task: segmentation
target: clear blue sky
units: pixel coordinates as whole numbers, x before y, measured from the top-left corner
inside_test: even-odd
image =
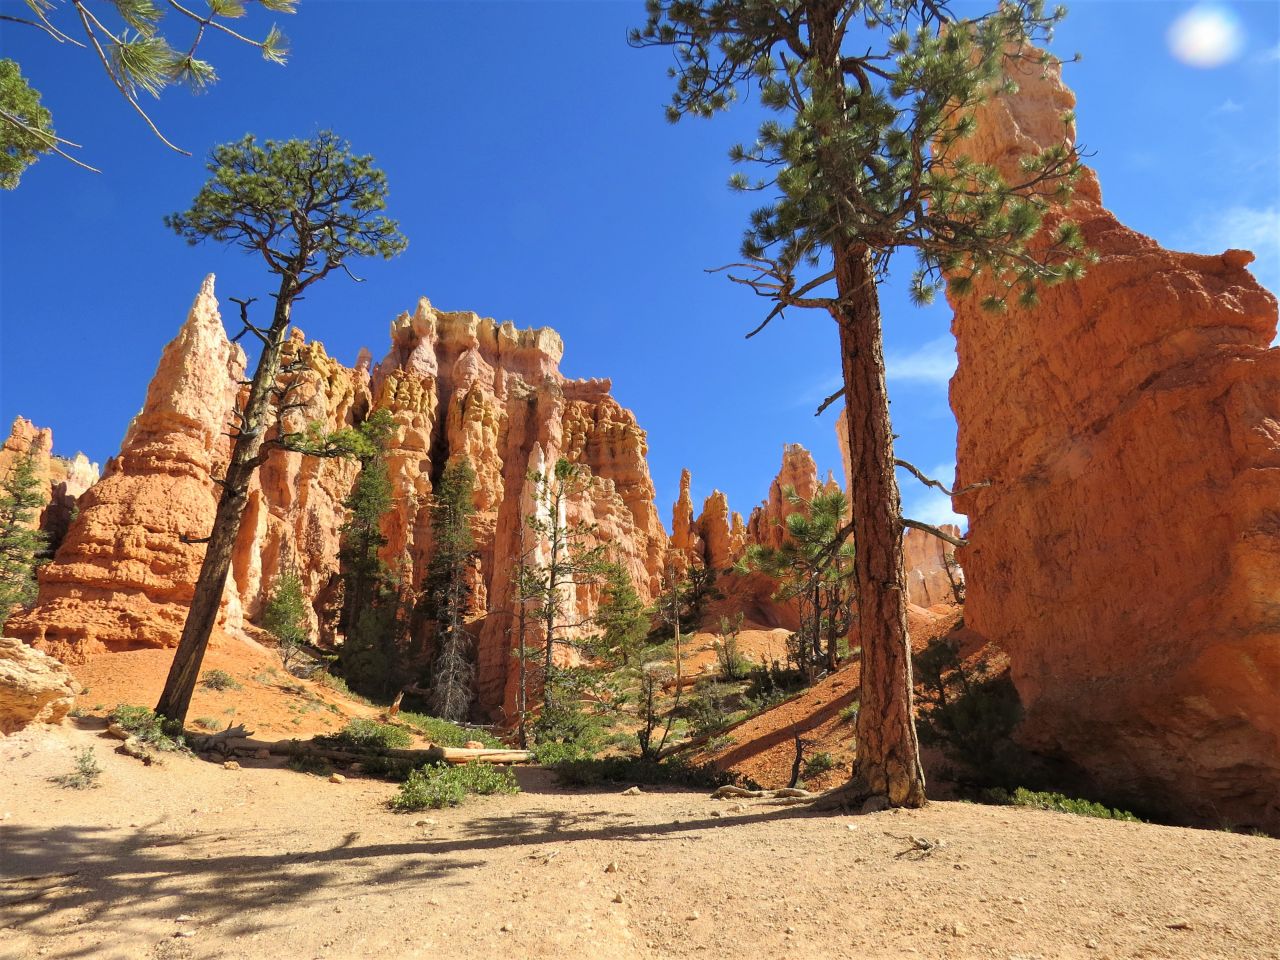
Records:
[[[173,336],[204,274],[217,273],[219,297],[264,295],[271,286],[259,263],[236,251],[187,247],[161,226],[161,215],[185,206],[205,177],[202,159],[212,145],[246,133],[281,139],[332,127],[379,161],[390,177],[390,210],[412,242],[406,255],[390,264],[369,264],[361,286],[335,275],[317,287],[295,313],[300,326],[348,364],[363,344],[382,356],[390,320],[425,294],[437,305],[559,330],[566,343],[565,374],[612,377],[617,397],[650,433],[650,463],[665,521],[684,465],[693,471],[695,504],[718,486],[744,514],[765,494],[787,441],[813,449],[821,468],[840,468],[831,417],[811,414],[838,374],[834,332],[828,319],[797,314],[748,342],[742,336],[762,316],[763,302],[705,270],[734,258],[748,203],[726,190],[728,145],[752,137],[756,115],[739,107],[711,122],[664,122],[666,52],[629,50],[624,33],[644,16],[638,2],[442,2],[302,0],[295,16],[277,18],[293,42],[289,66],[277,67],[215,36],[205,49],[223,79],[198,98],[173,88],[153,107],[155,120],[193,159],[168,152],[114,92],[92,56],[10,23],[0,27],[3,56],[17,58],[53,113],[58,134],[86,145],[79,155],[105,172],[96,176],[49,157],[27,172],[19,189],[0,198],[0,419],[22,414],[54,430],[56,451],[109,458],[139,406],[163,345]],[[1067,74],[1079,97],[1079,131],[1101,176],[1105,199],[1125,222],[1174,248],[1216,252],[1239,245],[1258,251],[1257,275],[1273,290],[1280,286],[1280,7],[1274,1],[1218,4],[1216,13],[1235,18],[1240,48],[1220,66],[1193,67],[1172,55],[1168,32],[1193,3],[1091,1],[1075,3],[1054,48],[1085,55]],[[927,469],[951,469],[955,431],[945,395],[953,360],[945,305],[919,311],[892,283],[883,293],[895,428],[901,454]],[[908,513],[945,520],[946,504],[906,480]],[[20,0],[0,0],[5,12],[23,13]]]

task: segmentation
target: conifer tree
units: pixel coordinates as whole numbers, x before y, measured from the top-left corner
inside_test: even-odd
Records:
[[[57,148],[60,142],[54,133],[51,114],[41,103],[40,96],[21,74],[19,65],[11,59],[0,59],[0,188],[13,190],[18,186],[23,172],[43,154]]]
[[[192,245],[208,240],[233,245],[262,257],[269,272],[279,277],[271,321],[263,328],[248,320],[249,300],[240,301],[243,328],[236,338],[252,333],[262,348],[243,409],[237,410],[230,462],[220,483],[221,495],[184,630],[156,711],[175,722],[184,721],[223,593],[253,474],[275,447],[323,456],[348,456],[368,453],[368,442],[352,430],[325,437],[310,429],[304,436],[286,429],[281,418],[290,407],[289,390],[300,382],[296,377],[280,385],[281,355],[295,302],[336,269],[351,275],[349,259],[374,255],[388,260],[403,251],[407,243],[394,222],[379,213],[385,208],[386,178],[369,156],[358,156],[332,131],[322,131],[309,140],[269,141],[259,144],[253,136],[216,147],[208,164],[211,179],[200,189],[190,210],[165,217],[165,223]],[[272,409],[276,415],[276,434],[268,439]]]
[[[784,490],[785,499],[795,509],[785,517],[786,536],[779,548],[753,544],[748,549],[741,564],[744,569],[757,569],[780,581],[778,598],[796,601],[802,613],[797,667],[811,680],[818,664],[825,661],[827,670],[834,670],[838,664],[838,643],[852,625],[853,587],[853,544],[847,540],[832,549],[847,512],[847,498],[839,491],[817,493],[810,502],[800,498],[793,487]]]
[[[560,458],[546,475],[534,472],[529,476],[534,488],[535,510],[526,520],[538,554],[523,567],[524,581],[517,590],[521,596],[530,598],[533,616],[542,631],[541,672],[543,709],[544,717],[556,707],[557,681],[556,648],[569,642],[564,635],[564,631],[583,627],[587,623],[567,620],[572,595],[577,587],[600,582],[606,565],[605,547],[594,543],[594,528],[584,522],[568,522],[567,511],[570,500],[581,493],[590,476],[584,466]]]
[[[595,618],[595,624],[602,632],[599,643],[606,658],[619,660],[624,668],[630,665],[649,632],[649,620],[643,604],[627,571],[619,563],[608,563],[604,568],[604,590]]]
[[[158,97],[165,88],[182,84],[198,94],[219,79],[213,64],[196,56],[208,36],[226,37],[259,50],[265,60],[283,65],[288,54],[286,37],[273,22],[260,40],[246,35],[246,27],[233,28],[229,22],[245,16],[251,2],[271,13],[293,14],[298,0],[209,0],[207,10],[197,11],[175,0],[70,0],[59,9],[52,0],[24,0],[30,16],[0,14],[0,21],[25,25],[47,34],[54,42],[92,52],[117,91],[162,143],[181,154],[190,155],[167,139],[138,101],[140,91]],[[39,94],[22,84],[35,99],[36,111],[21,108],[23,101],[12,98],[0,64],[0,145],[25,144],[32,150],[26,163],[34,162],[39,153],[52,152],[90,171],[99,171],[69,155],[62,147],[76,148],[80,145],[53,135],[48,111],[38,107]],[[176,21],[189,32],[170,29]],[[0,185],[11,189],[13,185],[0,178]]]
[[[275,638],[283,666],[287,670],[303,644],[309,641],[307,611],[307,602],[299,575],[290,567],[278,575],[267,603],[262,612],[262,627]]]
[[[1014,182],[962,155],[963,139],[974,132],[976,108],[997,91],[1012,89],[1005,69],[1012,59],[1025,58],[1026,43],[1048,35],[1063,11],[1046,14],[1041,0],[1004,0],[994,12],[961,20],[940,0],[647,0],[648,21],[631,35],[632,45],[672,47],[675,90],[667,116],[713,116],[746,90],[777,115],[761,125],[756,143],[733,148],[731,159],[763,171],[761,180],[735,173],[733,187],[769,193],[767,202],[752,214],[731,278],[774,303],[761,328],[789,307],[823,309],[836,321],[844,388],[827,402],[843,397],[847,415],[853,520],[840,533],[853,536],[862,652],[862,688],[854,778],[824,805],[855,805],[865,798],[884,797],[893,805],[918,806],[926,800],[913,717],[901,513],[886,384],[877,284],[896,252],[910,247],[919,261],[912,288],[918,301],[928,301],[945,275],[958,293],[982,280],[988,307],[1002,310],[1014,292],[1023,307],[1034,304],[1037,286],[1081,275],[1080,230],[1072,223],[1058,223],[1044,242],[1037,241],[1047,207],[1067,199],[1079,168],[1063,117],[1063,143],[1029,159]]]
[[[474,565],[475,545],[470,521],[475,511],[474,500],[475,473],[466,457],[447,463],[434,492],[431,508],[433,553],[423,583],[423,614],[434,630],[434,646],[429,685],[429,704],[433,715],[456,722],[466,719],[474,694],[475,667],[472,641],[465,624],[471,593],[470,575]]]
[[[43,482],[37,471],[35,458],[29,454],[17,459],[0,484],[0,635],[9,616],[17,610],[30,605],[35,598],[37,589],[35,574],[38,554],[44,549],[47,537],[35,527],[38,513],[44,502],[40,492]]]

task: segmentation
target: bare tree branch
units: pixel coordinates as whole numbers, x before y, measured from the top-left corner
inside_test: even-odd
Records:
[[[952,536],[936,526],[904,517],[900,522],[904,527],[917,529],[930,534],[956,547],[963,547],[968,545],[967,538]]]
[[[976,482],[954,490],[949,489],[938,480],[930,478],[911,463],[899,458],[895,458],[895,465],[906,469],[925,485],[937,488],[949,497],[957,497],[976,489],[986,488],[993,485],[993,481],[987,480]]]

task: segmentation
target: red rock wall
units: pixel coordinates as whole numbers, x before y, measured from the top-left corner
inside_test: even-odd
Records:
[[[1280,826],[1280,350],[1268,347],[1276,333],[1277,301],[1244,269],[1252,257],[1238,250],[1211,257],[1171,252],[1120,223],[1102,206],[1097,180],[1088,172],[1070,212],[1101,259],[1081,282],[1044,290],[1040,307],[993,317],[970,299],[952,298],[960,364],[950,389],[958,424],[958,485],[991,479],[994,485],[955,499],[956,508],[969,516],[970,542],[960,558],[969,577],[966,623],[1007,649],[1026,714],[1019,736],[1030,747],[1076,764],[1104,797],[1185,820]],[[987,107],[969,151],[1013,173],[1021,155],[1064,138],[1059,114],[1075,102],[1056,74],[1032,68],[1019,78],[1020,94]]]
[[[43,482],[41,492],[44,503],[34,520],[34,526],[44,532],[53,546],[59,544],[65,536],[79,497],[100,478],[99,464],[90,462],[82,452],[69,459],[54,455],[52,431],[47,428],[38,428],[25,418],[17,417],[13,422],[8,436],[0,447],[0,477],[6,477],[20,458],[33,455],[36,472]]]

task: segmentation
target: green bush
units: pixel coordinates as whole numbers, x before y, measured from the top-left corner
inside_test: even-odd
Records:
[[[691,698],[687,703],[685,711],[690,730],[694,736],[704,736],[716,734],[725,729],[729,724],[729,717],[716,690],[709,690],[706,694]]]
[[[461,747],[467,742],[472,740],[483,743],[486,747],[499,748],[504,746],[501,740],[484,730],[466,728],[458,724],[442,719],[408,711],[401,711],[398,715],[399,720],[417,730],[419,734],[432,743],[440,746]]]
[[[543,710],[534,722],[531,728],[535,742],[541,747],[553,743],[570,745],[587,754],[593,753],[599,744],[602,734],[599,720],[585,711],[578,702],[571,700],[559,700],[551,707]]]
[[[410,747],[413,742],[412,734],[403,728],[369,719],[356,719],[351,721],[337,733],[314,738],[319,743],[330,748],[358,752],[374,752],[392,749],[401,749]]]
[[[1132,822],[1143,822],[1131,812],[1118,809],[1109,808],[1102,804],[1083,799],[1072,799],[1060,793],[1031,791],[1019,786],[1011,795],[1002,790],[994,790],[986,792],[989,799],[1017,806],[1029,807],[1096,818]]]
[[[563,784],[571,786],[593,786],[605,783],[619,783],[686,786],[701,789],[711,789],[728,784],[736,784],[751,788],[758,788],[755,783],[734,773],[720,770],[706,764],[694,764],[682,759],[674,758],[660,761],[629,757],[613,757],[600,759],[576,759],[555,765],[556,776]]]
[[[219,727],[219,723],[216,719],[208,717],[199,717],[192,721],[194,727],[209,731],[216,731]]]
[[[851,723],[856,722],[860,708],[860,703],[855,701],[840,710],[838,716],[842,722]]]
[[[206,688],[218,691],[235,690],[242,690],[242,685],[229,673],[219,668],[205,672],[201,677],[199,682]]]
[[[403,811],[413,811],[425,809],[438,809],[461,804],[468,795],[512,794],[520,791],[515,776],[509,768],[470,762],[463,766],[427,765],[411,772],[401,785],[398,794],[387,802],[392,809]]]
[[[187,749],[180,728],[156,714],[151,708],[135,705],[117,705],[108,716],[108,723],[114,723],[139,740],[161,751],[177,751]]]
[[[837,766],[837,761],[829,752],[823,751],[813,755],[805,763],[802,774],[803,779],[810,779],[821,775]]]
[[[87,789],[98,786],[97,782],[102,771],[97,762],[93,746],[86,747],[76,755],[75,766],[73,772],[51,778],[52,782],[69,789]]]
[[[312,752],[308,751],[291,756],[287,762],[287,766],[297,772],[322,776],[328,776],[332,771],[332,766],[327,760]]]

